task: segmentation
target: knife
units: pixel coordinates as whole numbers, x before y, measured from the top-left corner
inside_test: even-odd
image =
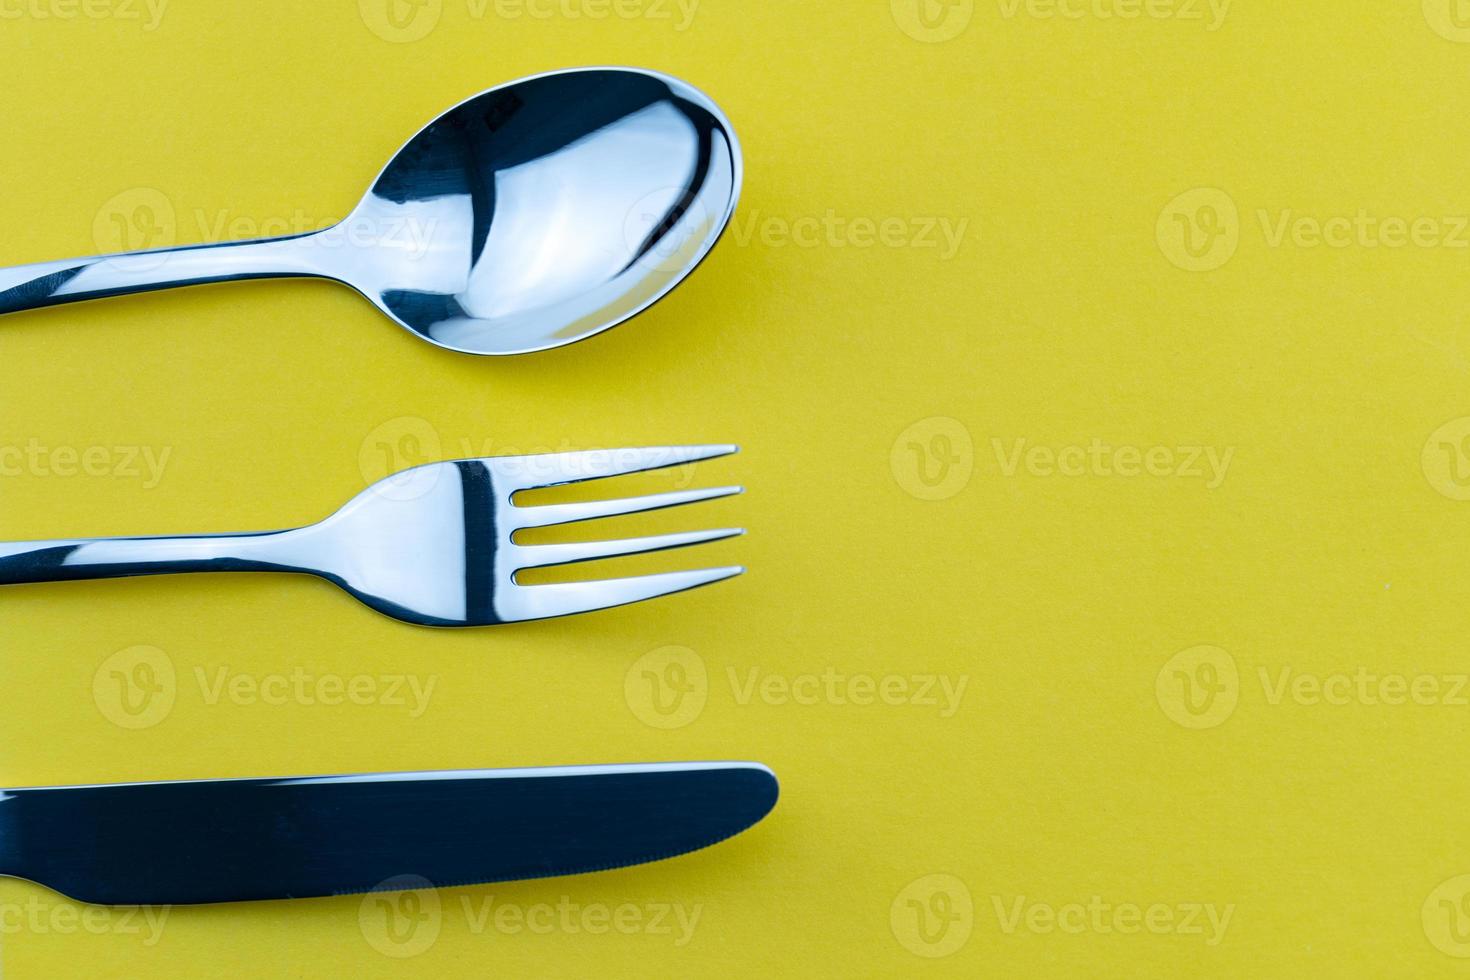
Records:
[[[779,794],[776,777],[766,766],[747,762],[693,762],[127,783],[0,790],[0,874],[29,879],[79,901],[98,904],[169,905],[320,896],[410,887],[390,881],[407,876],[442,887],[589,872],[648,862],[701,849],[744,831],[771,811]]]

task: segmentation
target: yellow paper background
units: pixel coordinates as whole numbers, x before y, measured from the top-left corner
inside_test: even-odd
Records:
[[[1470,952],[1470,780],[1459,754],[1470,726],[1469,655],[1470,455],[1468,30],[1446,0],[1307,0],[1297,3],[1108,0],[803,3],[628,1],[308,3],[172,0],[156,21],[141,1],[0,0],[5,133],[0,159],[0,264],[96,252],[123,222],[190,243],[342,218],[387,157],[417,127],[462,97],[520,75],[578,64],[641,64],[688,78],[724,105],[744,144],[747,182],[734,227],[696,275],[643,317],[585,344],[515,359],[471,359],[416,342],[343,287],[305,280],[207,287],[15,315],[0,326],[0,447],[109,452],[105,474],[65,476],[27,459],[0,478],[0,538],[262,529],[316,519],[359,490],[389,445],[404,465],[424,457],[701,441],[740,441],[741,455],[631,486],[747,484],[745,497],[623,522],[608,533],[744,524],[748,538],[624,565],[641,570],[741,561],[747,577],[673,599],[572,619],[465,633],[416,629],[376,616],[324,583],[266,576],[206,576],[8,589],[0,599],[1,785],[679,759],[756,758],[779,772],[784,796],[764,824],[719,848],[654,865],[577,878],[445,890],[428,932],[370,942],[382,911],[355,898],[172,910],[156,936],[144,917],[84,911],[30,883],[0,883],[4,976],[882,975],[983,976],[1432,976],[1455,972]],[[205,696],[222,670],[227,677],[406,675],[435,687],[426,709]],[[173,703],[147,728],[118,725],[110,678],[143,656],[174,669]],[[641,685],[671,658],[704,671],[703,705],[661,728]],[[1137,477],[1072,452],[1063,476],[1038,456],[1008,464],[1016,445],[1177,451]],[[170,454],[158,482],[128,474],[116,446]],[[1230,459],[1221,480],[1180,473],[1192,446]],[[627,905],[645,918],[627,934],[582,928]],[[898,704],[851,704],[851,681],[887,688]],[[1313,245],[1309,223],[1363,216]],[[1194,902],[1231,915],[1222,932],[1187,911]],[[947,714],[941,683],[966,686]],[[1343,703],[1312,703],[1314,679]]]

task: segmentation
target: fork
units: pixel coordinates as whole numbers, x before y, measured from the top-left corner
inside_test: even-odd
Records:
[[[515,580],[521,570],[678,548],[740,535],[744,530],[732,528],[593,542],[523,545],[511,540],[516,531],[661,509],[741,493],[741,486],[686,490],[629,498],[531,506],[516,505],[512,496],[522,491],[665,468],[735,453],[733,444],[586,451],[435,462],[405,470],[372,484],[329,518],[305,527],[262,533],[59,540],[0,543],[0,585],[196,572],[272,571],[306,573],[325,578],[377,611],[411,624],[446,627],[482,626],[563,616],[638,602],[716,582],[743,573],[744,567],[733,566],[573,583],[522,585]]]

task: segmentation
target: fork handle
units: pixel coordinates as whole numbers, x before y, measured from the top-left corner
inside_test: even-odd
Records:
[[[86,539],[0,543],[0,585],[112,578],[190,572],[291,571],[307,570],[292,561],[288,544],[292,531],[279,531],[258,534]]]
[[[241,279],[322,275],[308,242],[317,232],[288,237],[159,249],[0,268],[0,314],[66,303],[173,287]]]

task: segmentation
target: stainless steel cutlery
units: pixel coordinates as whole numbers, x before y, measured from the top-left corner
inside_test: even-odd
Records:
[[[179,247],[0,269],[0,313],[162,288],[249,278],[319,276],[351,285],[400,325],[440,347],[477,354],[521,354],[571,343],[620,323],[657,301],[699,265],[729,223],[743,179],[741,152],[731,126],[709,97],[669,76],[637,68],[589,68],[546,73],[499,86],[459,104],[423,128],[392,158],[351,216],[335,228],[286,238]],[[83,902],[137,905],[210,903],[502,881],[608,869],[678,855],[716,843],[762,820],[778,799],[776,777],[759,763],[709,762],[130,783],[0,790],[0,874],[36,881]],[[435,462],[381,479],[319,523],[274,532],[0,542],[0,585],[196,572],[297,572],[325,578],[381,613],[412,624],[446,627],[484,626],[575,614],[659,597],[739,575],[739,565],[574,583],[521,584],[524,570],[684,547],[743,534],[734,528],[577,543],[523,544],[516,532],[672,507],[742,492],[735,486],[566,503],[521,504],[522,492],[692,463],[736,452],[732,444],[587,451]]]
[[[771,771],[753,762],[709,762],[367,774],[292,778],[177,781],[9,789],[0,791],[0,874],[36,881],[77,900],[101,904],[160,905],[308,897],[409,887],[461,885],[597,871],[663,859],[707,847],[743,831],[764,817],[777,801],[778,784]]]
[[[149,290],[239,279],[316,276],[352,285],[398,324],[440,347],[476,354],[514,354],[562,346],[614,326],[656,302],[694,269],[721,236],[739,196],[743,159],[733,129],[715,103],[689,84],[656,72],[629,68],[581,68],[537,75],[490,89],[455,106],[423,128],[390,160],[355,211],[334,228],[285,238],[188,246],[0,269],[0,313]]]
[[[647,600],[725,579],[744,571],[732,566],[585,582],[519,585],[515,576],[522,570],[681,547],[743,534],[735,528],[586,543],[522,545],[511,540],[516,531],[665,508],[740,493],[740,486],[675,491],[642,497],[521,507],[511,497],[521,491],[674,466],[734,453],[733,445],[600,450],[459,460],[414,467],[373,484],[328,518],[306,527],[263,533],[59,540],[0,543],[0,585],[196,572],[274,571],[312,574],[331,581],[376,610],[403,621],[428,626],[480,626],[569,615]]]

